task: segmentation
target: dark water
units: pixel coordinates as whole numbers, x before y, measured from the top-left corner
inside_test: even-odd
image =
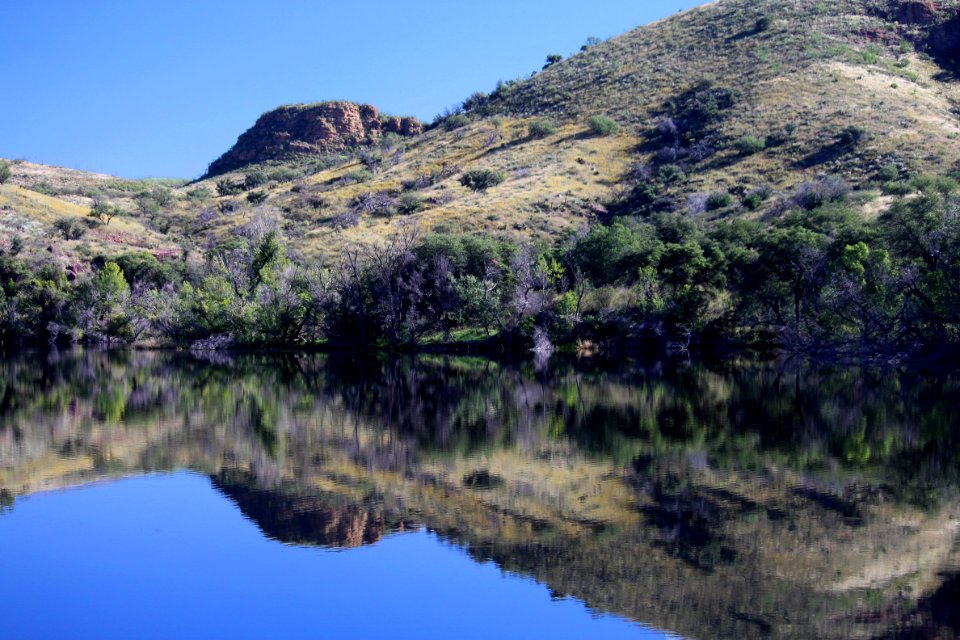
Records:
[[[354,360],[316,356],[242,356],[204,360],[186,354],[92,352],[6,357],[0,367],[0,638],[288,637],[559,638],[729,637],[744,638],[951,638],[960,635],[960,377],[845,368],[822,369],[741,362],[718,365],[667,363],[600,367],[571,362],[513,367],[476,359]]]

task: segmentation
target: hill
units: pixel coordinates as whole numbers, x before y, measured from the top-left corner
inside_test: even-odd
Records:
[[[910,244],[888,210],[921,217],[936,209],[921,233],[938,243],[953,209],[918,197],[953,197],[960,154],[960,102],[953,55],[960,41],[960,1],[845,0],[833,2],[720,0],[603,42],[591,41],[566,61],[550,57],[544,70],[472,96],[425,128],[414,119],[383,116],[374,106],[340,102],[285,106],[265,114],[197,182],[128,181],[19,163],[11,183],[83,207],[99,201],[124,213],[104,239],[107,226],[90,229],[91,243],[73,239],[35,205],[10,204],[11,210],[34,225],[6,232],[7,241],[43,251],[45,234],[63,236],[63,253],[81,262],[103,261],[126,250],[147,251],[162,261],[177,257],[178,279],[197,285],[209,274],[231,282],[237,321],[224,324],[195,316],[204,305],[188,304],[192,335],[220,331],[234,335],[250,331],[250,304],[260,309],[266,299],[254,290],[263,283],[256,251],[267,251],[281,272],[291,259],[318,279],[300,297],[324,306],[327,295],[344,304],[351,255],[384,269],[407,269],[404,256],[425,238],[434,244],[417,249],[416,274],[354,273],[364,293],[342,317],[369,339],[420,341],[427,318],[439,318],[446,339],[452,326],[483,324],[484,336],[548,325],[553,335],[578,336],[587,315],[594,335],[671,335],[683,346],[694,336],[717,334],[779,344],[817,341],[928,344],[903,317],[934,326],[947,337],[960,314],[960,290],[941,291],[959,265],[931,260],[923,242]],[[455,314],[466,306],[464,287],[507,314]],[[399,293],[388,290],[400,281],[407,301],[379,311],[379,319],[359,318]],[[867,291],[853,273],[862,270],[883,284],[883,295]],[[934,271],[919,280],[910,275],[917,269]],[[266,238],[284,246],[255,247]],[[296,311],[316,320],[321,310]],[[443,289],[426,293],[424,283]]]

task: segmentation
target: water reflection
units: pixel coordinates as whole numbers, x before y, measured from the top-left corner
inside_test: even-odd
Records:
[[[16,496],[133,473],[184,468],[202,473],[270,538],[299,545],[351,548],[378,542],[385,535],[424,527],[473,556],[545,583],[559,596],[572,595],[594,608],[697,637],[951,637],[960,632],[957,567],[960,380],[951,376],[733,363],[718,367],[661,363],[587,369],[555,360],[550,367],[511,367],[480,359],[358,360],[312,356],[241,356],[210,362],[185,354],[98,352],[6,359],[0,370],[0,506],[16,510]]]

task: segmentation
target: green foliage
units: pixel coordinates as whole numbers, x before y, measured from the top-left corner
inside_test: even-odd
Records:
[[[427,204],[425,198],[415,193],[405,193],[400,196],[397,202],[397,212],[403,215],[410,215],[424,208]]]
[[[258,168],[245,175],[243,183],[244,190],[250,190],[255,189],[269,182],[270,179],[264,170]]]
[[[597,136],[608,136],[613,135],[619,132],[619,125],[613,120],[604,116],[592,116],[588,121],[588,126],[591,133]]]
[[[244,183],[240,182],[236,182],[225,177],[224,179],[218,180],[216,184],[216,188],[218,195],[222,197],[236,195],[242,193],[244,190]]]
[[[471,123],[471,119],[467,116],[463,114],[454,114],[447,117],[443,120],[443,126],[446,131],[453,131],[465,127]]]
[[[661,180],[666,184],[673,184],[685,181],[686,179],[686,175],[682,168],[677,165],[672,164],[668,164],[659,168],[658,173]]]
[[[356,169],[345,174],[344,178],[351,182],[364,183],[371,181],[373,179],[373,175],[368,169]]]
[[[563,60],[563,56],[556,54],[549,54],[546,59],[546,62],[543,68],[544,70]]]
[[[754,29],[756,33],[761,33],[769,30],[773,23],[773,17],[765,15],[757,19]]]
[[[97,201],[89,211],[88,216],[95,219],[103,225],[107,225],[116,217],[126,215],[126,212],[118,206],[102,201]]]
[[[9,181],[12,176],[12,171],[10,167],[10,163],[6,161],[0,160],[0,184],[3,184]]]
[[[209,201],[213,195],[207,187],[197,187],[187,191],[185,195],[190,202],[194,204],[200,204]]]
[[[248,202],[254,205],[258,205],[263,203],[267,200],[268,196],[267,192],[257,190],[259,191],[250,191],[246,197]]]
[[[492,187],[498,186],[505,181],[506,177],[502,172],[490,169],[477,169],[465,172],[460,179],[460,184],[474,191],[483,192]]]
[[[748,135],[740,138],[734,143],[734,147],[739,154],[743,156],[753,155],[762,151],[766,148],[766,143],[765,139],[754,136]]]
[[[77,218],[71,217],[65,217],[57,220],[53,223],[54,228],[58,230],[65,240],[79,240],[85,235],[88,229],[87,225]]]
[[[706,201],[706,207],[708,211],[713,211],[730,207],[733,203],[733,198],[727,191],[710,193]]]
[[[540,139],[548,137],[556,133],[558,129],[555,123],[551,119],[543,118],[531,123],[528,127],[528,134],[531,139]]]

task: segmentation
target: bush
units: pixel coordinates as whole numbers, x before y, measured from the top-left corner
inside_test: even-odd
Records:
[[[259,169],[255,169],[250,173],[246,175],[243,183],[245,190],[250,190],[261,186],[269,181],[269,178],[263,170]]]
[[[753,155],[762,151],[766,148],[766,143],[764,139],[755,136],[747,135],[740,138],[734,143],[734,147],[740,155],[745,156]]]
[[[618,133],[619,129],[619,125],[613,120],[604,116],[593,116],[588,120],[588,124],[591,134],[599,136],[609,136]]]
[[[684,172],[679,166],[672,164],[661,166],[658,172],[658,174],[661,180],[666,184],[670,184],[683,181],[687,178]]]
[[[251,204],[256,205],[261,204],[267,200],[268,196],[267,192],[261,191],[252,191],[247,194],[247,199]]]
[[[397,203],[397,212],[404,215],[409,215],[415,213],[423,208],[427,204],[424,198],[414,193],[407,193],[400,196]]]
[[[366,183],[373,179],[373,175],[369,170],[363,169],[358,169],[347,173],[344,177],[346,180],[358,183]]]
[[[240,194],[244,189],[244,184],[242,183],[235,182],[229,179],[221,179],[216,184],[216,189],[219,196],[228,196]]]
[[[763,187],[745,194],[742,200],[742,203],[745,208],[751,211],[755,211],[769,198],[771,191],[769,187]]]
[[[898,180],[901,174],[900,169],[895,163],[890,163],[885,165],[879,170],[877,175],[880,180],[884,182],[889,182]]]
[[[3,184],[9,181],[12,176],[12,173],[9,162],[5,161],[0,161],[0,184]]]
[[[497,186],[505,181],[505,175],[501,172],[489,169],[479,169],[465,172],[460,179],[460,184],[465,187],[477,192],[482,192],[491,187]]]
[[[773,19],[769,16],[761,16],[757,21],[755,25],[755,32],[760,33],[769,30],[773,23]]]
[[[881,188],[884,193],[888,195],[905,196],[913,193],[914,189],[908,182],[904,181],[893,180],[883,184]]]
[[[472,122],[468,116],[461,114],[454,114],[444,119],[443,124],[444,129],[448,131],[452,131],[469,125]]]
[[[528,128],[529,137],[533,139],[541,139],[557,133],[557,126],[552,120],[544,118],[531,123]]]
[[[861,127],[855,125],[851,125],[843,129],[838,135],[838,140],[841,145],[849,147],[854,147],[866,139],[867,135],[866,130]]]
[[[186,198],[193,203],[201,203],[210,200],[212,196],[210,190],[204,187],[197,187],[186,192]]]
[[[715,192],[708,195],[706,202],[706,207],[707,211],[713,211],[729,207],[733,202],[732,196],[726,192]]]
[[[921,175],[911,178],[910,185],[917,191],[925,193],[939,193],[942,195],[948,195],[960,189],[960,185],[954,178],[943,176]]]
[[[80,219],[69,217],[64,217],[55,221],[53,225],[61,234],[67,240],[78,240],[86,234],[87,230],[87,226]]]
[[[563,60],[563,56],[556,54],[549,54],[546,59],[546,62],[543,68],[544,70]]]

